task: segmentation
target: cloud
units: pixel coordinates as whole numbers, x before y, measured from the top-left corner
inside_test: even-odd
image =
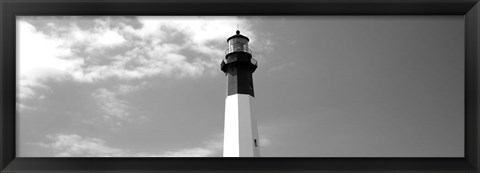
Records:
[[[19,97],[26,99],[35,97],[39,88],[48,88],[43,82],[47,80],[70,80],[90,83],[112,78],[123,80],[138,79],[160,75],[172,77],[200,77],[207,71],[218,72],[218,65],[222,58],[226,44],[226,38],[234,34],[238,23],[241,27],[242,32],[250,37],[254,43],[255,37],[247,20],[235,17],[139,17],[135,19],[139,26],[135,26],[122,17],[87,18],[80,20],[74,17],[19,17],[17,21],[18,36],[19,82]],[[31,22],[36,20],[41,22]]]
[[[207,17],[198,17],[190,16],[192,17],[176,16],[163,17],[157,16],[141,16],[136,18],[142,23],[143,27],[137,30],[129,28],[128,30],[134,34],[141,36],[143,38],[151,38],[157,40],[166,38],[166,34],[177,33],[186,35],[185,42],[194,44],[203,45],[209,42],[217,42],[226,43],[226,39],[234,34],[237,29],[237,25],[241,26],[240,31],[244,34],[249,36],[252,42],[256,39],[250,28],[251,26],[247,20],[236,17],[223,16]]]
[[[104,126],[110,126],[112,130],[118,130],[124,123],[146,118],[144,116],[136,114],[132,115],[130,112],[135,108],[130,106],[128,102],[120,98],[123,95],[125,95],[140,89],[144,87],[148,83],[144,82],[138,85],[132,85],[122,84],[118,85],[115,89],[111,90],[104,88],[100,88],[96,90],[92,93],[92,96],[95,101],[98,108],[101,116],[96,116],[92,118],[82,120],[88,124],[101,124]]]
[[[118,85],[117,90],[119,94],[128,94],[146,87],[149,84],[145,81],[137,85],[133,85],[123,84]]]
[[[124,157],[129,155],[129,151],[111,147],[107,146],[105,141],[97,138],[83,137],[79,135],[75,134],[71,134],[67,135],[63,134],[59,134],[57,135],[47,135],[47,138],[52,142],[48,144],[42,143],[39,145],[45,148],[52,149],[55,157]]]
[[[95,42],[102,46],[98,46],[96,47],[107,46],[115,46],[125,42],[126,41],[118,32],[112,31],[107,30],[102,33],[97,37],[96,38]]]
[[[84,50],[90,53],[97,53],[93,51],[101,51],[96,49],[111,48],[116,46],[120,46],[121,44],[126,42],[126,40],[120,33],[117,28],[111,28],[103,23],[93,28],[86,30],[82,29],[75,24],[67,28],[62,29],[70,32],[67,34],[61,35],[56,38],[61,39],[71,39],[66,44],[66,46],[70,47],[77,46],[78,44],[87,45],[89,46]]]
[[[70,48],[63,46],[66,43],[64,41],[56,38],[53,38],[40,32],[33,26],[26,22],[21,21],[17,22],[18,36],[17,54],[19,74],[18,73],[19,91],[19,99],[27,99],[35,96],[34,88],[45,88],[43,81],[49,78],[54,79],[60,78],[68,74],[67,72],[81,64],[80,61],[68,58],[73,54]]]
[[[77,134],[59,134],[55,135],[47,135],[47,139],[51,142],[47,143],[39,143],[40,147],[51,149],[54,157],[201,157],[218,156],[221,150],[222,145],[218,139],[207,141],[203,143],[201,147],[186,148],[158,153],[154,153],[136,152],[132,150],[117,148],[109,146],[104,140],[98,138],[84,137]]]
[[[25,104],[17,103],[16,102],[16,106],[17,110],[23,110],[21,111],[28,110],[37,110],[37,107],[29,106]]]
[[[202,146],[198,147],[188,148],[178,149],[173,151],[169,151],[158,154],[154,154],[140,153],[135,154],[136,157],[217,157],[221,156],[222,151],[223,147],[222,141],[217,139],[218,140],[212,140],[204,142]]]
[[[91,95],[96,104],[101,116],[95,116],[89,119],[87,118],[82,121],[88,124],[97,124],[101,123],[103,126],[108,125],[112,125],[111,130],[116,130],[126,122],[131,122],[136,120],[145,119],[146,117],[138,113],[134,114],[130,113],[137,110],[129,104],[129,102],[122,98],[130,94],[145,88],[149,86],[148,82],[145,81],[137,84],[117,84],[110,88],[109,89],[101,87],[92,92]]]
[[[126,118],[130,115],[127,111],[128,107],[125,101],[116,98],[116,94],[104,88],[99,88],[101,89],[96,90],[92,95],[95,99],[97,102],[97,104],[100,108],[105,113],[103,117],[106,119],[114,119],[112,118],[122,119]]]

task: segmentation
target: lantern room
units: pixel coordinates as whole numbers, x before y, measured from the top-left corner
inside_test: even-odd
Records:
[[[227,39],[228,47],[226,54],[228,54],[234,52],[246,52],[251,54],[251,52],[248,46],[249,39],[245,36],[241,35],[239,30],[237,30],[236,33],[236,35],[234,35]]]

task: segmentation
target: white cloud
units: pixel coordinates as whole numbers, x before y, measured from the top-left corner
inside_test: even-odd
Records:
[[[19,62],[18,65],[19,72],[18,76],[19,82],[19,98],[23,99],[27,98],[31,98],[35,96],[34,88],[43,88],[47,87],[42,82],[49,78],[58,79],[68,74],[67,71],[71,70],[81,64],[81,62],[77,60],[71,59],[68,57],[72,56],[72,52],[70,48],[63,46],[65,43],[64,41],[56,38],[50,37],[36,30],[34,26],[26,22],[20,21],[17,23],[18,35],[17,58]]]
[[[98,119],[98,117],[91,121],[92,122],[99,121],[97,120],[102,120],[102,122],[108,122],[115,123],[116,127],[122,125],[122,122],[126,120],[130,120],[129,106],[128,106],[126,101],[117,98],[117,94],[113,92],[104,88],[100,88],[95,91],[92,95],[96,101],[97,106],[99,107],[103,114],[102,113],[101,119]]]
[[[214,139],[209,140],[202,143],[201,146],[188,148],[182,148],[164,152],[157,154],[153,153],[137,153],[133,155],[136,157],[216,157],[221,156],[223,147],[223,139],[218,137],[221,137],[217,135]]]
[[[133,85],[123,84],[118,85],[118,86],[117,90],[119,94],[126,94],[134,92],[146,87],[149,84],[145,81],[137,85]]]
[[[47,138],[52,142],[47,144],[45,143],[41,143],[40,146],[52,149],[55,157],[119,157],[128,156],[129,151],[116,148],[110,147],[106,145],[105,141],[97,138],[83,137],[79,135],[75,134],[66,135],[64,134],[59,134],[57,135],[48,135]]]
[[[75,134],[59,134],[55,135],[47,135],[47,139],[49,139],[51,143],[39,143],[39,146],[46,148],[51,149],[54,157],[206,157],[218,155],[221,150],[222,144],[217,139],[205,142],[199,147],[187,148],[159,153],[154,153],[136,152],[131,150],[112,147],[107,144],[104,140],[97,138],[85,137]]]
[[[27,106],[29,105],[18,103],[16,103],[16,106],[17,110],[23,110],[21,111],[28,110],[37,110],[37,107]]]
[[[100,44],[106,46],[114,46],[122,43],[126,41],[122,36],[117,33],[119,32],[109,31],[104,31],[106,32],[102,33],[101,34],[97,39],[98,44]]]
[[[121,34],[118,28],[113,28],[109,27],[107,23],[101,22],[96,22],[97,24],[96,26],[90,29],[82,29],[75,24],[73,24],[67,28],[62,28],[62,30],[68,30],[67,34],[59,35],[58,39],[68,39],[67,43],[66,45],[70,46],[74,46],[75,44],[79,44],[88,45],[86,51],[90,53],[98,53],[96,51],[105,51],[101,49],[110,48],[121,45],[121,44],[126,42],[126,40]]]
[[[171,151],[169,151],[158,154],[142,153],[138,153],[134,155],[137,157],[204,157],[221,156],[222,149],[223,145],[220,140],[216,139],[217,140],[213,140],[205,142],[204,142],[202,146],[198,147],[188,148],[179,149]]]
[[[251,41],[255,41],[255,36],[250,30],[250,24],[246,20],[235,17],[220,16],[212,17],[193,17],[187,16],[183,17],[177,16],[160,17],[146,16],[142,16],[137,19],[145,26],[133,33],[146,37],[158,36],[158,33],[165,35],[168,30],[162,30],[163,27],[186,35],[186,39],[196,44],[204,44],[211,41],[220,42],[225,43],[227,38],[233,35],[237,29],[236,27],[238,24],[242,33],[249,36]],[[160,38],[164,38],[161,35]]]

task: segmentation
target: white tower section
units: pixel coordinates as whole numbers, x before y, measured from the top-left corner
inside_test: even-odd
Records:
[[[227,96],[226,100],[225,111],[224,143],[223,150],[223,157],[258,157],[260,153],[259,152],[259,145],[257,125],[255,119],[252,114],[251,109],[253,98],[252,96],[245,94],[236,94]]]

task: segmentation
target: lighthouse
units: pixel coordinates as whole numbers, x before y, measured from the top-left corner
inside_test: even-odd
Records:
[[[248,46],[249,38],[240,34],[238,29],[235,34],[227,39],[228,47],[225,53],[225,58],[221,64],[221,70],[227,75],[227,91],[225,103],[224,137],[223,154],[224,157],[259,157],[259,144],[257,124],[251,110],[254,96],[254,88],[252,75],[257,67],[257,61],[252,57],[252,53]]]

